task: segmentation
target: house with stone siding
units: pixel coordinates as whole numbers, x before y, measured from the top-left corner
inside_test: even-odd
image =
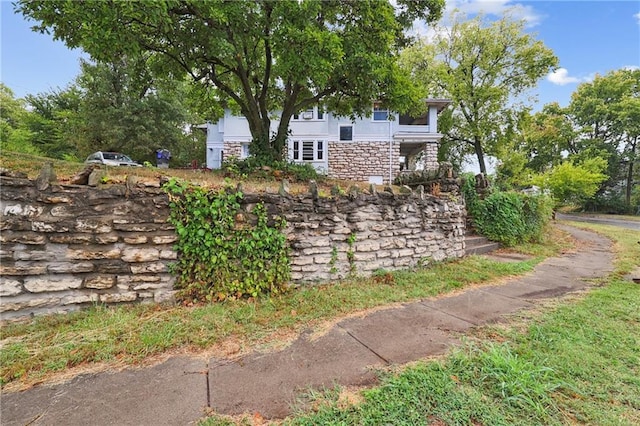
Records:
[[[378,103],[373,103],[371,116],[352,120],[348,117],[338,116],[317,107],[311,108],[294,115],[290,123],[288,145],[288,159],[293,162],[311,164],[316,170],[333,178],[361,181],[379,184],[392,182],[402,170],[433,169],[438,168],[437,157],[438,144],[443,135],[438,132],[438,114],[451,103],[444,99],[426,99],[427,112],[418,117],[393,113]],[[234,115],[227,109],[224,116],[216,123],[208,123],[201,126],[207,132],[206,149],[207,167],[211,169],[220,168],[224,160],[233,157],[243,159],[249,156],[249,145],[252,138],[246,118]],[[273,120],[272,126],[275,133],[279,122]]]

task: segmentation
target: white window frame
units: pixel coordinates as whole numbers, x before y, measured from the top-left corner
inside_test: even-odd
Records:
[[[377,122],[386,122],[390,121],[391,113],[388,107],[387,108],[383,108],[381,107],[382,103],[380,102],[374,102],[372,108],[372,121]],[[376,118],[376,113],[385,113],[385,117],[383,118]]]
[[[291,139],[289,142],[289,159],[294,162],[299,163],[327,162],[327,141],[323,139],[305,138],[300,138],[298,139]],[[309,150],[309,144],[312,151],[312,158],[307,157],[305,160],[305,148]]]
[[[322,107],[315,106],[295,114],[291,117],[291,121],[301,122],[308,121],[326,121],[327,114]]]

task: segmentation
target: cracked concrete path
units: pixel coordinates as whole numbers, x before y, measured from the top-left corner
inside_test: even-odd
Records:
[[[259,413],[265,418],[281,418],[287,416],[299,395],[313,388],[372,385],[377,381],[376,369],[446,353],[458,341],[459,336],[471,327],[501,320],[504,315],[533,306],[539,299],[555,297],[588,287],[590,279],[604,276],[613,269],[610,241],[594,233],[569,227],[563,227],[581,242],[577,252],[546,260],[537,266],[532,273],[501,284],[472,289],[451,296],[424,300],[377,311],[362,318],[350,318],[341,321],[321,337],[313,338],[307,332],[285,349],[268,353],[253,353],[234,359],[212,359],[208,362],[194,358],[177,357],[153,367],[79,376],[66,383],[49,386],[43,385],[21,392],[2,394],[1,400],[0,424],[5,425],[176,425],[196,424],[209,408],[221,414]]]

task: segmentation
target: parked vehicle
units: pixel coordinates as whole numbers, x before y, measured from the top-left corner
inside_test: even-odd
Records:
[[[85,159],[85,164],[102,164],[110,166],[129,166],[142,167],[142,165],[132,160],[131,158],[124,154],[116,152],[106,152],[98,151],[88,156],[86,160]]]

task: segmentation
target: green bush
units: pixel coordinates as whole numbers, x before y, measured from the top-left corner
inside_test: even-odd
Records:
[[[524,242],[540,241],[545,228],[552,216],[553,201],[546,195],[527,195],[520,192],[491,190],[483,199],[475,191],[475,178],[471,175],[464,175],[462,189],[465,199],[468,213],[471,217],[473,225],[477,231],[491,240],[499,242],[507,246],[511,246]]]
[[[179,291],[176,298],[188,303],[223,300],[227,298],[254,297],[266,293],[279,293],[285,290],[290,277],[290,270],[286,237],[282,230],[287,225],[283,218],[276,218],[275,223],[269,225],[265,206],[258,203],[250,214],[240,212],[240,200],[244,194],[232,190],[210,191],[171,179],[164,187],[170,197],[171,212],[169,220],[175,227],[178,238],[176,246],[178,260],[172,267],[172,272],[177,275],[175,287]]]
[[[272,180],[277,177],[282,178],[286,178],[292,181],[303,182],[307,182],[311,180],[318,180],[320,177],[314,167],[309,163],[300,164],[284,161],[273,161],[267,164],[255,157],[249,157],[245,159],[238,159],[234,157],[224,161],[222,167],[223,172],[228,175],[235,178],[244,178],[251,177],[255,179],[261,179]]]

